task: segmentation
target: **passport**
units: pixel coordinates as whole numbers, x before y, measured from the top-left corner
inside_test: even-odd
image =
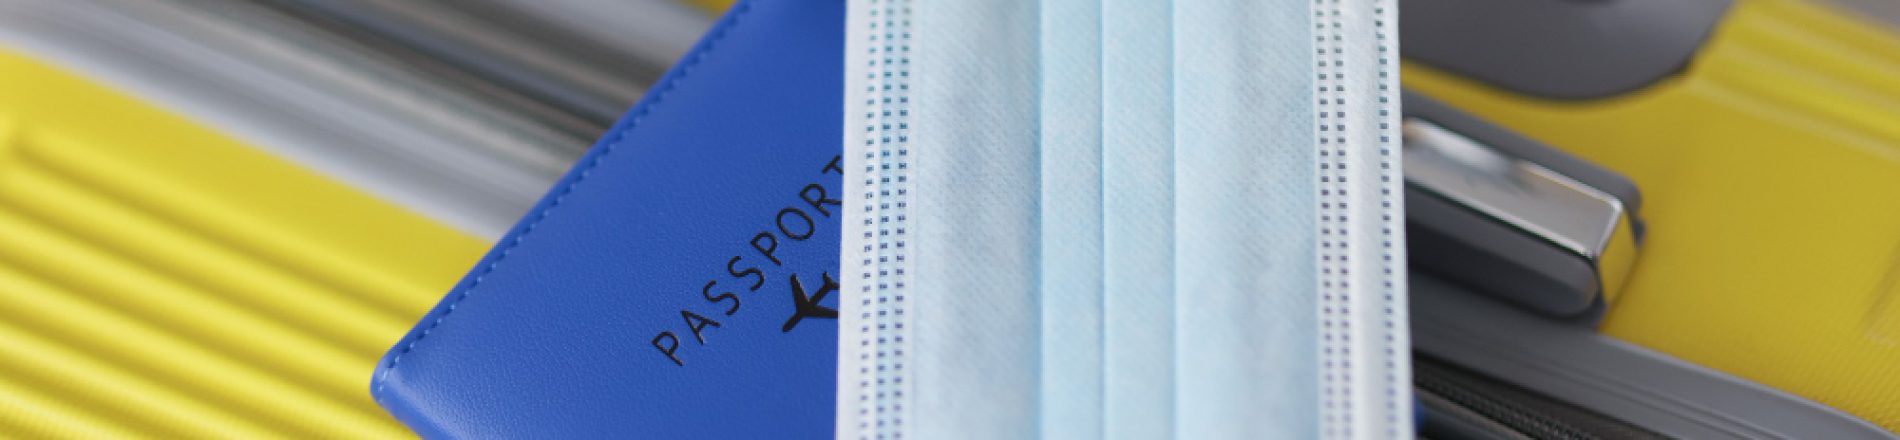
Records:
[[[382,360],[371,381],[372,396],[390,413],[424,437],[826,438],[832,436],[835,392],[841,180],[841,118],[844,7],[841,1],[756,0],[738,3],[544,197]]]

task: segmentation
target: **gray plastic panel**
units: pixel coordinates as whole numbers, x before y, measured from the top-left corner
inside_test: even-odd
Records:
[[[1549,99],[1585,99],[1606,97],[1639,89],[1673,74],[1684,68],[1730,6],[1731,0],[1412,0],[1402,3],[1400,30],[1403,55],[1412,60],[1470,77],[1507,90]]]
[[[1834,0],[1829,2],[1845,10],[1859,13],[1886,25],[1900,32],[1900,3],[1892,0]]]
[[[1592,329],[1549,320],[1503,304],[1428,275],[1414,274],[1411,279],[1413,349],[1487,375],[1676,438],[1713,439],[1729,438],[1900,439],[1897,435],[1833,408],[1599,334]]]

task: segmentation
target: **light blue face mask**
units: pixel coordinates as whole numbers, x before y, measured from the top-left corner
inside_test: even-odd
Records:
[[[840,350],[839,438],[1313,438],[1410,437],[1410,388],[1396,135],[1396,51],[1389,0],[1319,0],[1309,3],[1243,1],[1050,0],[1018,1],[852,0],[847,47],[846,182],[860,188],[846,203]]]

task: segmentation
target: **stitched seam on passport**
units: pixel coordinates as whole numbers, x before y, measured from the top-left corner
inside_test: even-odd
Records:
[[[718,48],[718,44],[735,28],[741,23],[741,18],[750,11],[753,0],[746,0],[735,5],[730,17],[717,28],[701,50],[696,50],[678,69],[678,74],[671,76],[661,88],[651,96],[650,101],[638,106],[637,112],[629,117],[625,127],[615,131],[613,139],[602,146],[602,151],[591,157],[586,165],[569,181],[562,185],[559,192],[547,206],[539,211],[534,219],[509,241],[505,248],[475,276],[466,289],[461,289],[455,298],[438,314],[424,330],[405,343],[402,349],[382,371],[373,394],[379,404],[384,398],[383,390],[388,386],[387,378],[400,364],[402,357],[413,351],[417,344],[437,328],[455,309],[466,298],[506,259],[516,246],[523,242],[541,221],[547,218],[576,187],[580,185],[603,160],[625,141],[629,133],[640,127],[640,120],[650,114],[664,102],[664,98],[691,74],[693,68]]]

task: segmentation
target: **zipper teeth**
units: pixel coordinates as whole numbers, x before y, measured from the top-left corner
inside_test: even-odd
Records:
[[[1445,399],[1520,432],[1534,437],[1571,440],[1591,440],[1597,437],[1569,424],[1531,412],[1512,407],[1503,400],[1479,394],[1449,381],[1433,376],[1419,375],[1418,386],[1444,397]]]

